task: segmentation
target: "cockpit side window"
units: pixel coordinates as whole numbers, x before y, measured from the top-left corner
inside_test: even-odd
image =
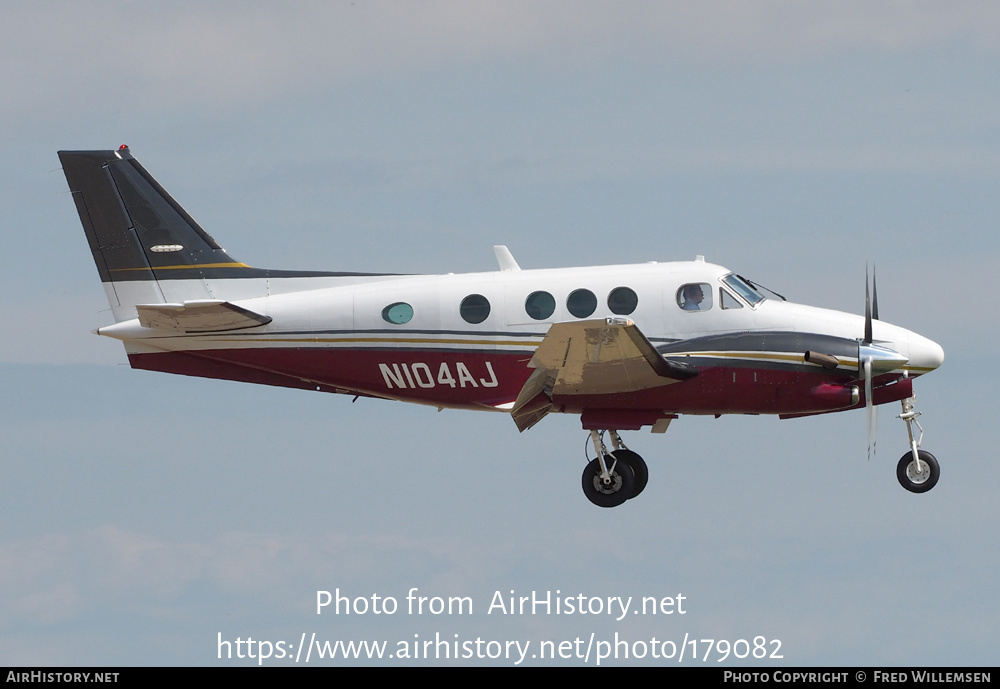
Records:
[[[743,308],[743,303],[735,297],[724,288],[720,286],[719,290],[720,294],[720,305],[722,309],[738,309]]]
[[[712,308],[712,289],[710,285],[706,283],[688,283],[680,287],[677,292],[676,297],[677,304],[683,311],[706,311]]]

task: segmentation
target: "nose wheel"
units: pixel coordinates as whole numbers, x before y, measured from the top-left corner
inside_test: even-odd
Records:
[[[921,450],[917,452],[918,459],[914,460],[913,452],[908,452],[901,457],[897,465],[897,478],[902,487],[913,493],[922,493],[931,490],[937,483],[940,471],[938,463],[934,455],[929,452]]]

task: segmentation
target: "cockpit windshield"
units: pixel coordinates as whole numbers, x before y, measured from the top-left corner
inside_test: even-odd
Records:
[[[722,281],[752,306],[754,306],[766,298],[743,279],[734,274],[728,274]]]

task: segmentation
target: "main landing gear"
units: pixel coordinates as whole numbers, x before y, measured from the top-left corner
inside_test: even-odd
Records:
[[[613,430],[609,431],[613,450],[609,451],[603,441],[603,431],[590,430],[591,438],[597,457],[589,462],[583,473],[582,485],[585,495],[592,503],[601,507],[614,507],[641,493],[648,481],[648,468],[641,456],[625,447],[617,432]]]
[[[918,450],[923,438],[923,430],[916,418],[921,413],[914,410],[914,397],[901,400],[902,412],[899,416],[906,424],[911,450],[901,457],[897,465],[897,478],[902,487],[911,492],[922,493],[931,490],[937,483],[940,471],[938,462],[931,452]],[[919,435],[915,440],[913,430],[914,424],[919,431]]]

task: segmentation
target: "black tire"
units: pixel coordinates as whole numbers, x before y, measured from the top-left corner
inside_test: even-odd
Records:
[[[919,450],[918,455],[920,462],[928,468],[922,472],[923,476],[917,476],[914,471],[916,467],[912,457],[912,452],[905,453],[900,459],[897,465],[897,478],[901,486],[912,493],[923,493],[932,489],[938,481],[940,472],[938,461],[930,452]]]
[[[619,463],[611,474],[611,485],[605,485],[601,478],[601,465],[599,459],[593,459],[586,467],[582,476],[582,485],[585,496],[595,505],[608,508],[620,505],[634,495],[635,477],[631,467],[623,462]]]
[[[635,482],[631,497],[635,497],[642,493],[648,482],[649,474],[647,465],[640,455],[630,450],[624,449],[618,449],[612,453],[619,463],[628,465],[634,474]]]

